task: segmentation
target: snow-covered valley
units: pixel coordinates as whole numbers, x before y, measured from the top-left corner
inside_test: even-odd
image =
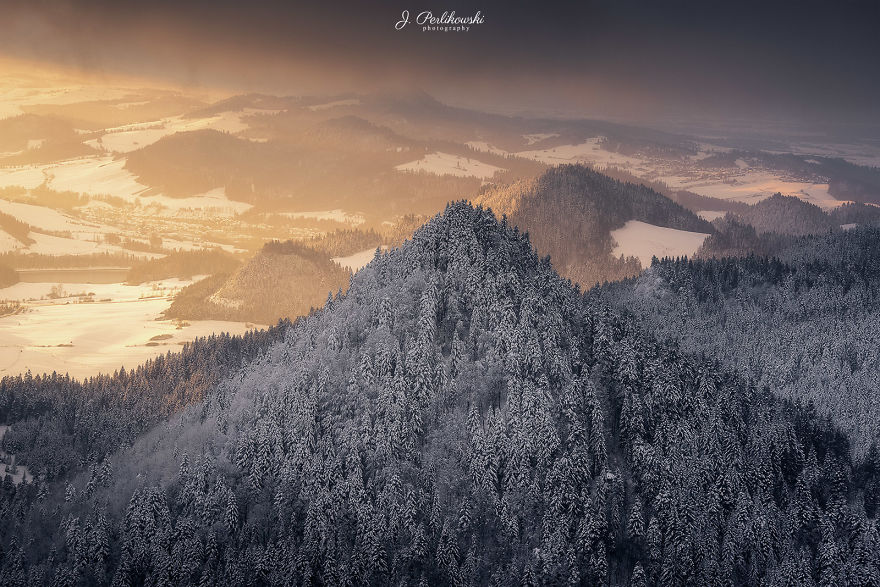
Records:
[[[167,320],[160,315],[170,306],[172,298],[182,288],[194,282],[198,277],[192,280],[170,279],[133,286],[122,283],[22,282],[0,290],[0,300],[19,302],[20,310],[0,318],[0,377],[30,371],[35,374],[54,371],[81,378],[112,372],[123,366],[131,368],[154,356],[179,350],[181,345],[196,338],[219,332],[240,334],[256,326],[239,322]],[[71,279],[83,279],[84,270],[72,271]],[[58,271],[50,271],[53,277],[58,277]]]

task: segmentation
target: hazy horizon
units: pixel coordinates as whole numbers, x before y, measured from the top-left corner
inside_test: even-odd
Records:
[[[126,75],[197,89],[303,95],[418,87],[450,104],[506,113],[575,116],[644,122],[703,119],[774,120],[790,124],[815,125],[878,124],[880,117],[876,96],[880,81],[871,73],[879,42],[869,29],[877,20],[877,4],[850,1],[842,11],[819,2],[768,6],[750,2],[724,7],[682,2],[664,5],[645,2],[550,3],[531,7],[493,2],[464,5],[458,1],[428,6],[391,2],[368,6],[346,1],[330,12],[322,3],[299,4],[269,0],[249,4],[244,12],[236,2],[190,2],[182,5],[162,0],[145,5],[126,5],[98,0],[9,5],[0,50],[2,56],[71,67],[90,75]],[[425,32],[413,23],[399,31],[394,27],[404,9],[413,13],[455,11],[458,17],[481,13],[485,21],[466,32]]]

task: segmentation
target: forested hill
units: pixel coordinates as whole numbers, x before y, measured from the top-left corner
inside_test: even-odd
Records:
[[[323,305],[329,293],[334,293],[348,285],[350,272],[331,260],[329,254],[301,243],[290,241],[280,242],[274,241],[266,244],[260,252],[231,274],[219,274],[189,286],[180,293],[166,312],[166,316],[183,319],[207,319],[247,321],[265,324],[272,324],[283,318],[293,319]]]
[[[754,227],[758,233],[776,233],[780,234],[799,235],[822,234],[835,229],[839,229],[839,225],[831,215],[824,212],[820,207],[794,196],[786,196],[778,193],[734,214],[744,222]]]
[[[715,232],[706,239],[696,256],[705,258],[743,257],[753,254],[760,257],[772,257],[782,255],[791,250],[800,250],[809,254],[817,240],[797,237],[819,236],[824,237],[830,232],[837,232],[859,226],[880,226],[880,207],[868,204],[848,203],[826,211],[815,205],[797,198],[778,193],[752,205],[743,205],[736,211],[714,221]]]
[[[411,242],[376,259],[353,277],[351,288],[320,311],[298,321],[265,357],[214,389],[206,399],[112,458],[92,476],[84,475],[62,487],[3,487],[1,576],[10,584],[226,585],[353,584],[499,585],[870,584],[879,578],[875,499],[862,491],[847,458],[847,442],[819,419],[744,384],[739,378],[647,340],[626,321],[559,278],[519,232],[486,211],[458,202],[416,232]]]
[[[614,242],[610,231],[623,227],[627,221],[636,220],[659,226],[703,233],[714,233],[711,224],[659,193],[643,185],[619,181],[580,165],[561,165],[550,169],[535,180],[524,181],[508,186],[487,189],[478,199],[479,203],[490,208],[497,214],[506,214],[515,225],[528,232],[532,242],[540,253],[550,255],[555,269],[563,276],[589,288],[598,282],[611,281],[636,275],[642,269],[636,258],[623,259],[613,254]]]

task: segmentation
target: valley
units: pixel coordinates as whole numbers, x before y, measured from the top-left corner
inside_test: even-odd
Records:
[[[512,209],[493,195],[537,179],[554,165],[583,165],[628,182],[641,182],[711,221],[780,192],[831,211],[847,201],[833,186],[877,183],[876,172],[822,157],[840,154],[852,162],[870,160],[872,151],[853,146],[820,153],[804,144],[787,154],[720,140],[597,122],[507,118],[451,108],[420,92],[322,100],[258,95],[227,96],[212,103],[198,96],[120,87],[102,101],[79,101],[75,92],[45,103],[18,100],[9,108],[20,112],[1,121],[7,150],[0,161],[0,262],[18,271],[21,283],[0,290],[0,299],[18,312],[2,318],[4,341],[0,369],[4,374],[61,370],[82,378],[139,361],[214,331],[238,333],[292,314],[281,311],[259,314],[231,310],[239,304],[214,296],[215,310],[194,312],[194,301],[181,300],[172,310],[173,298],[195,281],[184,279],[129,286],[106,273],[97,285],[78,282],[77,271],[103,265],[124,268],[181,251],[224,251],[243,261],[254,256],[267,241],[307,242],[340,230],[399,232],[408,214],[431,215],[456,198],[474,199],[508,213],[535,236],[538,249],[550,253],[558,270],[585,285],[633,275],[657,257],[695,256],[712,228],[695,220],[679,223],[636,215],[616,216],[600,208],[599,228],[569,226],[585,239],[579,254],[552,244],[543,235],[545,219]],[[344,270],[355,272],[391,240],[354,238],[350,247],[325,254]],[[54,286],[85,295],[43,299]],[[88,332],[103,332],[112,324],[112,332],[89,338]],[[336,279],[326,289],[334,291],[345,281]],[[461,127],[464,119],[476,120],[475,127]],[[406,239],[416,224],[399,233]],[[317,292],[308,303],[321,305]],[[410,112],[405,121],[393,113]],[[171,310],[178,322],[163,317]]]

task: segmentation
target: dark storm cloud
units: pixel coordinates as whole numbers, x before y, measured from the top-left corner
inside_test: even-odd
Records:
[[[875,29],[880,18],[877,2],[670,2],[654,1],[544,2],[366,1],[306,2],[267,0],[249,2],[84,0],[77,2],[35,2],[7,7],[0,52],[64,63],[90,70],[105,70],[164,77],[179,82],[282,92],[341,91],[404,84],[418,85],[449,100],[498,107],[556,108],[615,116],[691,115],[766,116],[830,120],[877,120],[879,83],[876,64],[880,49]],[[414,23],[397,32],[393,26],[406,8],[413,16],[428,9],[437,16],[453,9],[458,16],[484,15],[486,21],[467,32],[424,32]]]

